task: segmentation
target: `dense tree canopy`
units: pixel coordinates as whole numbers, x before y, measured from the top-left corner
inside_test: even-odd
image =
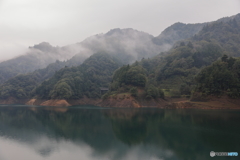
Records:
[[[58,70],[65,66],[67,64],[64,62],[57,61],[54,63],[49,65],[44,69],[40,69],[28,74],[22,74],[17,76],[10,79],[0,86],[0,98],[7,98],[11,97],[20,98],[29,98],[33,96],[34,90],[40,83],[49,78]]]
[[[209,42],[212,41],[218,43],[227,53],[228,51],[228,55],[233,56],[240,56],[240,49],[239,45],[240,41],[240,15],[237,15],[236,17],[228,21],[224,22],[222,21],[218,22],[214,22],[207,25],[201,30],[199,34],[193,37],[193,40],[198,41],[202,40],[209,41]]]
[[[63,62],[57,60],[55,63],[49,64],[46,68],[42,69],[39,69],[31,73],[18,75],[8,80],[0,86],[0,98],[4,98],[5,99],[10,97],[21,98],[30,98],[34,96],[35,90],[35,88],[45,80],[46,80],[52,77],[55,73],[55,72],[68,65],[70,66],[74,65],[78,65],[82,62],[79,58],[75,57],[74,59],[71,59],[67,61],[63,61]]]
[[[231,98],[236,98],[240,97],[240,59],[229,58],[225,55],[224,55],[221,60],[220,60],[205,68],[196,76],[197,86],[196,91],[201,92],[207,95],[214,94],[212,95],[228,94]]]
[[[114,71],[120,66],[120,62],[116,59],[108,54],[102,53],[98,53],[91,56],[81,65],[77,67],[66,67],[55,73],[53,77],[48,80],[43,82],[36,90],[36,95],[41,98],[63,99],[74,99],[81,98],[85,96],[89,98],[101,98],[100,87],[108,87],[111,80],[111,77]]]

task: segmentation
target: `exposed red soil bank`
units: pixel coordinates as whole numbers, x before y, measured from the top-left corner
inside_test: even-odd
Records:
[[[166,98],[166,100],[160,99],[152,99],[148,100],[136,99],[133,97],[129,95],[116,95],[118,96],[111,97],[103,100],[99,99],[93,99],[85,98],[74,100],[67,100],[61,99],[49,100],[29,99],[19,100],[12,98],[11,98],[7,100],[2,100],[1,99],[0,104],[17,104],[36,105],[45,106],[66,107],[76,105],[92,105],[104,107],[108,107],[129,108],[153,107],[158,108],[186,108],[209,109],[240,109],[240,99],[232,99],[225,96],[220,97],[220,98],[212,96],[211,97],[209,96],[207,100],[201,101],[190,101],[187,99],[176,99]]]

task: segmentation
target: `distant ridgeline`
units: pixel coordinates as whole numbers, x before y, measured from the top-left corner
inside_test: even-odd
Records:
[[[53,63],[57,60],[63,61],[64,60],[71,59],[71,65],[76,66],[80,64],[87,58],[91,55],[98,52],[103,52],[108,53],[123,61],[124,64],[132,63],[137,60],[140,60],[144,57],[151,57],[155,56],[161,52],[169,50],[176,41],[191,37],[200,30],[194,30],[189,34],[183,34],[178,31],[186,25],[179,27],[175,24],[165,29],[169,31],[165,31],[156,38],[150,34],[132,29],[131,28],[123,29],[116,28],[111,30],[105,34],[100,34],[92,36],[79,43],[74,44],[62,47],[52,47],[48,42],[43,42],[34,46],[29,48],[26,54],[20,56],[0,63],[0,84],[2,84],[11,78],[19,74],[23,74],[30,73],[38,69],[42,69]],[[156,39],[162,43],[155,43]],[[196,25],[190,25],[193,27]],[[170,37],[171,41],[168,41]]]
[[[70,51],[70,49],[65,47],[54,47],[50,45],[50,44],[46,42],[42,42],[42,43],[32,46],[34,47],[29,47],[26,54],[4,61],[0,63],[0,84],[2,84],[11,78],[16,76],[20,74],[25,74],[33,72],[39,69],[44,69],[49,66],[48,65],[57,61],[57,62],[62,61],[69,59],[69,61],[65,64],[73,66],[78,65],[82,63],[84,59],[84,56],[76,55],[75,56],[76,53]],[[75,55],[74,59],[71,57]]]
[[[130,55],[122,48],[117,48],[117,41],[111,44],[115,47],[113,54],[109,48],[103,51],[97,46],[103,38],[105,42],[115,39],[119,35],[125,37],[129,33],[139,33],[129,28],[123,31],[119,29],[110,31],[106,34],[90,38],[77,45],[79,45],[91,48],[96,52],[88,58],[81,64],[82,57],[80,53],[68,61],[61,62],[57,61],[46,68],[37,70],[31,73],[23,75],[19,75],[8,80],[0,86],[0,99],[6,99],[13,97],[19,99],[26,98],[49,99],[78,99],[86,97],[91,98],[106,98],[121,94],[126,94],[130,95],[136,99],[155,99],[167,97],[189,97],[194,93],[201,93],[202,96],[213,95],[227,95],[233,98],[239,98],[240,94],[240,89],[239,85],[240,77],[240,62],[239,58],[231,58],[240,56],[240,14],[219,20],[218,21],[204,24],[188,25],[184,25],[177,23],[168,28],[158,37],[154,39],[144,33],[139,34],[138,37],[151,39],[158,46],[151,50],[155,52],[149,58],[146,46],[141,50],[139,45],[135,50],[139,57],[144,55],[146,57],[129,65]],[[174,44],[172,48],[168,51],[162,52],[154,56],[157,47],[166,45]],[[121,40],[121,47],[125,47],[124,46]],[[133,34],[129,37],[136,37]]]

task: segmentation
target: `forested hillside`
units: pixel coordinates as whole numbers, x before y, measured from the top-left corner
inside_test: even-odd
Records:
[[[240,49],[238,44],[240,43],[240,13],[239,15],[221,19],[215,22],[207,23],[203,28],[203,24],[187,25],[178,23],[166,29],[161,35],[168,34],[168,38],[164,37],[161,41],[156,42],[151,35],[131,29],[113,29],[105,34],[95,35],[75,45],[62,47],[61,50],[66,52],[72,49],[71,53],[81,51],[68,61],[57,61],[44,69],[37,70],[31,73],[17,76],[8,80],[0,87],[1,99],[6,99],[11,97],[20,98],[63,99],[77,99],[85,97],[92,98],[101,98],[100,86],[110,90],[103,98],[116,94],[127,93],[136,98],[150,99],[163,98],[166,96],[174,97],[189,96],[195,91],[203,93],[207,95],[225,93],[232,97],[239,97],[238,80],[237,76],[239,68],[237,59],[230,56],[240,56]],[[53,47],[46,43],[36,45],[30,49],[37,50],[41,54],[50,52],[58,55],[60,52],[58,47]],[[173,44],[175,40],[183,38],[189,38],[176,42],[169,51],[162,52],[164,48],[161,49],[166,43]],[[228,79],[218,80],[217,71],[223,75],[227,75]],[[208,86],[212,83],[220,84],[217,86]],[[88,58],[82,63],[85,58],[93,53],[93,55]],[[21,69],[17,63],[14,67]],[[224,59],[223,54],[229,57]],[[212,75],[207,77],[206,73]],[[159,44],[153,44],[154,41]],[[222,59],[222,62],[216,61]],[[214,73],[210,70],[216,70]],[[223,68],[223,72],[219,71]],[[231,82],[231,85],[226,84]]]
[[[210,23],[205,26],[199,33],[195,35],[191,38],[187,40],[178,42],[169,52],[162,60],[155,73],[157,82],[161,87],[168,88],[176,88],[180,89],[185,90],[184,87],[191,91],[195,87],[195,83],[194,78],[197,73],[201,71],[202,68],[212,64],[215,61],[225,54],[229,56],[240,56],[239,51],[239,42],[240,32],[239,28],[240,24],[240,14],[229,18],[220,19],[219,21]]]
[[[27,52],[20,56],[0,63],[0,84],[15,76],[19,74],[23,74],[32,72],[36,70],[45,68],[49,64],[54,62],[57,60],[63,61],[69,59],[77,64],[79,63],[75,61],[75,59],[70,59],[74,56],[82,62],[91,55],[98,52],[105,52],[113,55],[125,63],[131,63],[144,57],[152,57],[158,54],[163,51],[167,51],[171,46],[173,44],[168,44],[167,47],[164,45],[157,45],[151,40],[155,37],[147,33],[143,32],[128,28],[130,29],[113,29],[108,32],[104,34],[100,34],[92,36],[88,38],[81,42],[75,44],[69,45],[63,47],[53,46],[46,42],[44,42],[35,45],[29,48]],[[171,35],[168,36],[171,37]]]
[[[91,55],[97,52],[106,52],[115,56],[127,64],[143,58],[150,58],[162,52],[169,50],[175,42],[193,37],[198,41],[203,40],[210,40],[217,41],[223,45],[228,51],[231,50],[231,55],[234,56],[240,54],[238,46],[239,38],[239,20],[240,15],[235,15],[237,16],[222,18],[215,22],[207,23],[192,24],[176,23],[165,29],[159,36],[155,37],[147,33],[128,28],[129,29],[113,29],[106,33],[92,36],[79,43],[74,44],[61,47],[52,47],[49,43],[45,42],[29,47],[29,51],[25,54],[20,56],[0,63],[0,84],[20,73],[29,73],[34,71],[37,69],[45,68],[49,64],[59,60],[61,61],[69,59],[75,55],[82,58],[82,62]],[[193,36],[200,32],[201,30],[201,35]],[[208,26],[202,27],[207,24]]]
[[[92,36],[77,44],[81,47],[91,52],[91,53],[104,52],[108,53],[116,57],[124,62],[125,64],[132,63],[137,60],[141,60],[144,57],[152,57],[158,54],[163,51],[167,51],[171,46],[166,47],[162,45],[156,45],[152,40],[154,37],[150,34],[132,29],[131,28],[123,29],[115,28],[117,29],[113,29],[108,32],[104,34],[100,34]]]
[[[50,44],[46,42],[41,43],[32,47],[29,47],[29,49],[27,53],[18,57],[5,61],[1,62],[0,65],[0,85],[9,79],[19,74],[23,74],[32,72],[38,69],[42,69],[46,67],[51,63],[53,63],[57,60],[62,60],[60,61],[66,60],[72,58],[72,53],[65,49],[63,50],[62,48],[58,47],[54,47],[50,45]]]
[[[203,96],[214,95],[222,95],[226,94],[232,98],[239,98],[240,96],[240,58],[234,58],[230,57],[230,58],[226,55],[224,55],[221,59],[209,66],[203,69],[196,77],[197,86],[195,90],[197,92],[201,92]]]
[[[159,45],[167,45],[171,46],[176,42],[182,40],[187,39],[193,36],[201,31],[201,30],[207,23],[190,24],[186,24],[178,22],[165,29],[161,34],[153,39],[153,42]]]
[[[189,39],[177,42],[171,50],[167,52],[159,54],[159,55],[151,59],[143,59],[139,62],[132,65],[123,67],[116,71],[113,77],[113,82],[111,85],[112,92],[108,94],[123,93],[130,93],[133,95],[138,95],[145,98],[150,97],[154,98],[159,97],[163,90],[168,96],[179,97],[182,95],[191,95],[197,85],[203,86],[197,89],[207,94],[217,94],[217,92],[222,93],[222,90],[228,90],[228,95],[234,97],[239,95],[237,84],[238,80],[233,78],[225,81],[221,80],[217,83],[213,82],[222,86],[227,86],[229,87],[218,88],[218,91],[214,92],[206,85],[206,91],[204,90],[204,86],[200,80],[195,82],[195,78],[202,69],[210,65],[225,54],[232,56],[239,56],[239,34],[240,22],[239,15],[233,16],[235,17],[222,19],[218,21],[207,24],[200,32]],[[236,75],[237,68],[235,63],[235,69],[229,68],[226,74],[229,78],[234,77],[231,75]],[[234,58],[229,58],[229,63],[233,63]],[[206,73],[203,77],[208,77]],[[229,86],[230,81],[233,86]],[[225,72],[221,73],[225,75]]]
[[[0,86],[0,98],[2,99],[6,99],[11,97],[20,98],[29,98],[33,96],[35,92],[34,93],[34,89],[45,80],[46,80],[52,77],[55,73],[56,72],[62,68],[69,66],[69,67],[73,66],[77,66],[81,64],[82,57],[80,57],[74,56],[73,58],[67,61],[63,61],[56,60],[56,62],[48,65],[47,67],[43,69],[39,69],[31,73],[23,74],[21,74],[9,79]]]
[[[240,55],[240,45],[239,47],[240,39],[240,14],[239,14],[235,16],[228,21],[224,22],[223,21],[211,23],[203,27],[199,34],[198,34],[191,39],[194,41],[205,41],[217,43],[218,45],[222,47],[222,48],[226,53],[227,54],[231,56],[235,56],[239,57]]]
[[[163,90],[171,91],[171,96],[190,95],[193,88],[194,88],[195,84],[194,78],[201,69],[205,66],[209,65],[213,62],[217,60],[221,56],[223,52],[220,47],[214,44],[210,43],[198,43],[202,45],[201,46],[194,48],[190,41],[187,45],[183,44],[171,50],[169,54],[165,56],[159,55],[157,57],[150,59],[143,59],[139,62],[135,62],[132,66],[127,65],[122,67],[116,71],[113,77],[113,81],[111,85],[111,94],[120,93],[124,93],[128,92],[135,96],[139,95],[141,97],[148,98],[152,98],[163,97]]]
[[[117,59],[110,55],[105,53],[96,53],[88,58],[83,64],[77,67],[66,67],[62,69],[55,73],[53,77],[48,80],[43,82],[40,86],[36,88],[36,92],[35,94],[38,98],[51,99],[75,99],[82,98],[85,96],[89,98],[101,98],[100,87],[107,87],[111,81],[111,77],[113,73],[121,64]]]
[[[164,94],[162,90],[153,84],[151,80],[151,76],[149,68],[144,67],[141,63],[136,62],[132,65],[131,66],[127,65],[124,66],[115,71],[114,75],[113,76],[113,80],[110,87],[110,92],[106,93],[103,98],[107,98],[109,96],[121,93],[130,93],[133,97],[138,98],[145,98],[149,99],[154,98],[164,98]],[[144,61],[143,59],[142,62]]]

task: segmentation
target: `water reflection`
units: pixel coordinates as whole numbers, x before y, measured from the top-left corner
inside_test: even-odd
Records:
[[[209,151],[233,151],[240,152],[240,123],[235,123],[240,121],[240,111],[228,111],[224,110],[220,111],[196,110],[168,110],[146,109],[103,109],[89,106],[83,107],[62,108],[24,107],[8,106],[6,107],[0,107],[0,160],[7,160],[18,159],[29,160],[41,160],[45,159],[54,160],[79,159],[88,160],[103,159],[116,160],[143,160],[147,159],[158,160],[178,160],[182,159],[186,160],[203,159],[211,159],[209,155]],[[218,157],[218,159],[228,159],[231,157]]]

